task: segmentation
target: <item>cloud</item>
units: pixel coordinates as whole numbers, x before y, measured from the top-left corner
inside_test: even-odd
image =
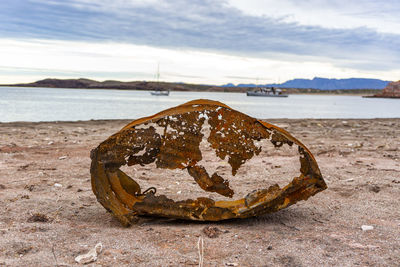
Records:
[[[265,1],[273,11],[287,6],[289,13],[278,13],[277,17],[268,12],[253,14],[236,1],[208,0],[162,0],[140,1],[116,0],[112,1],[100,0],[15,0],[0,2],[0,35],[7,38],[32,38],[79,41],[114,42],[174,49],[186,49],[228,54],[238,56],[302,62],[307,61],[327,61],[339,67],[348,67],[369,70],[391,70],[399,68],[400,56],[400,35],[396,33],[383,33],[368,27],[366,23],[352,24],[358,27],[344,29],[328,27],[323,24],[310,25],[301,22],[302,16],[290,12],[295,5],[300,12],[307,11],[314,15],[327,6],[328,12],[322,13],[331,18],[336,14],[338,18],[355,16],[349,8],[343,8],[342,1],[323,1],[319,0],[299,1],[290,0],[280,1]],[[378,5],[366,0],[360,0],[361,5],[359,17],[367,20],[369,16],[366,12],[374,12],[375,17],[388,9],[386,4]],[[400,5],[393,0],[389,0],[392,8],[398,9]],[[356,6],[356,1],[346,1],[352,9]],[[249,0],[248,6],[257,7],[254,0]],[[264,5],[260,6],[259,10],[268,10]],[[324,17],[318,16],[316,20],[323,21]],[[290,15],[295,19],[287,19]],[[399,21],[394,19],[395,25]]]
[[[379,32],[400,34],[400,18],[398,15],[400,11],[400,6],[397,0],[378,1],[372,0],[348,0],[344,2],[343,0],[309,0],[305,1],[287,0],[273,1],[275,0],[249,0],[245,1],[239,0],[230,0],[226,3],[231,6],[239,9],[245,13],[252,16],[266,16],[276,18],[288,22],[294,22],[303,25],[320,26],[325,28],[346,29],[352,29],[362,27],[366,27],[375,30]]]
[[[156,80],[157,65],[160,65],[160,81],[210,84],[241,83],[272,83],[281,82],[294,78],[313,78],[314,76],[332,78],[346,78],[355,77],[378,78],[393,80],[398,78],[395,71],[380,72],[368,70],[359,70],[348,68],[339,68],[328,62],[318,61],[299,62],[261,58],[251,58],[220,53],[203,52],[196,50],[179,50],[110,42],[104,43],[95,42],[50,40],[38,39],[16,40],[0,38],[0,50],[2,54],[0,65],[0,84],[29,82],[50,77],[57,78],[75,78],[82,77],[100,80],[116,79],[125,81],[140,80]]]

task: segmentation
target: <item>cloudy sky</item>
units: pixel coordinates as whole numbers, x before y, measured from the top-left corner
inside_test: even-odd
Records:
[[[377,1],[373,0],[218,0],[21,0],[0,0],[0,83],[29,82],[48,77],[65,78],[85,77],[100,80],[112,79],[125,80],[154,80],[157,72],[157,66],[160,65],[160,80],[168,81],[213,84],[236,83],[257,83],[283,82],[289,79],[318,77],[337,78],[359,77],[392,80],[400,80],[400,0]]]

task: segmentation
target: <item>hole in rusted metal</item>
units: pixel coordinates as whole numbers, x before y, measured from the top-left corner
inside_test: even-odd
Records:
[[[306,147],[284,130],[236,111],[219,102],[204,100],[197,100],[130,123],[120,131],[103,142],[91,153],[92,163],[91,169],[93,190],[99,202],[125,225],[129,225],[137,215],[152,215],[197,220],[209,220],[213,221],[234,218],[243,218],[279,210],[309,197],[326,188],[315,159]],[[157,187],[157,194],[152,190],[142,191],[151,186]],[[206,197],[199,188],[207,192]]]

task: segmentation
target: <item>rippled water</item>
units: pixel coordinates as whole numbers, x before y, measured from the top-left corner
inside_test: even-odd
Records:
[[[167,108],[192,100],[202,98],[220,101],[246,114],[259,118],[400,118],[400,99],[392,99],[364,98],[358,96],[310,95],[291,95],[287,98],[248,97],[243,93],[189,92],[171,92],[169,96],[152,96],[149,91],[100,90],[94,89],[69,89],[0,87],[0,122],[21,121],[68,121],[98,119],[134,119],[139,117],[151,115]]]

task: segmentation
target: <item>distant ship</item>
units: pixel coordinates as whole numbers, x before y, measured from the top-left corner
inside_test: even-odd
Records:
[[[247,96],[252,96],[271,97],[288,97],[288,94],[284,94],[281,89],[278,89],[273,87],[269,88],[265,87],[260,87],[253,90],[247,91]]]
[[[162,90],[159,88],[155,89],[155,90],[151,92],[150,91],[151,95],[158,96],[169,96],[169,92],[171,91],[167,90]],[[159,65],[158,63],[156,78],[157,76],[157,87],[159,84],[159,80],[160,74]]]
[[[168,90],[156,90],[151,92],[150,91],[151,95],[160,96],[169,96],[169,92],[171,91]]]

